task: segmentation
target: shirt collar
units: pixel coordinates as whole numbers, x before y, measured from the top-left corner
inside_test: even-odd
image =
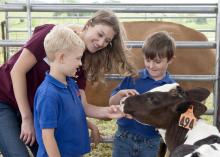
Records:
[[[150,76],[149,72],[145,69],[141,69],[139,72],[139,77],[142,79],[152,79]],[[166,72],[166,74],[163,78],[163,79],[156,81],[159,82],[170,83],[170,76],[168,72]]]
[[[59,81],[52,76],[47,72],[46,73],[45,80],[46,80],[56,86],[60,88],[67,88],[67,86],[63,83]]]

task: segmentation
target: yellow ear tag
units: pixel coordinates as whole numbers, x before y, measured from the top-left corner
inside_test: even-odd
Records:
[[[193,106],[190,106],[186,112],[181,114],[179,121],[179,126],[187,129],[191,129],[193,128],[196,121],[197,120],[193,113]]]

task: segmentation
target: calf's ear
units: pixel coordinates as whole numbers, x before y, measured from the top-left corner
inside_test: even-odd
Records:
[[[186,112],[190,105],[189,103],[185,101],[186,102],[183,102],[174,106],[174,112],[178,112],[176,113],[181,114],[185,112]]]
[[[194,110],[193,111],[196,118],[200,118],[200,116],[204,114],[206,112],[207,108],[205,105],[199,102],[195,102],[197,101],[193,102],[192,103]]]
[[[199,87],[189,90],[186,91],[187,95],[191,101],[192,100],[198,101],[200,102],[205,100],[210,94],[209,90],[205,89],[207,88],[202,88]]]
[[[190,106],[193,106],[193,111],[196,118],[198,118],[205,113],[207,109],[205,105],[197,101],[189,101],[191,102],[187,101],[189,102],[184,102],[176,105],[175,108],[176,112],[180,114],[181,114],[187,111]]]

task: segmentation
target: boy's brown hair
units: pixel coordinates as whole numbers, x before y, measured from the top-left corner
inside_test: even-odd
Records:
[[[173,38],[167,33],[169,32],[162,31],[161,32],[157,32],[153,34],[146,38],[144,45],[142,49],[143,54],[146,59],[152,59],[152,60],[156,58],[156,57],[163,58],[167,58],[168,62],[169,61],[174,57],[175,49],[176,49],[175,45],[175,42]]]

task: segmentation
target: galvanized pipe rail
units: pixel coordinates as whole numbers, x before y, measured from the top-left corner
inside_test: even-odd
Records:
[[[158,18],[169,19],[180,19],[184,18],[184,19],[188,18],[192,19],[199,18],[205,18],[214,19],[217,17],[215,16],[186,16],[188,17],[182,16],[145,16],[141,15],[143,16],[130,16],[132,17],[126,16],[118,16],[119,19],[154,19]],[[54,17],[53,18],[58,19],[63,18],[65,19],[74,18],[78,19],[76,18],[84,19],[88,19],[92,16],[83,16],[85,15],[80,16],[76,15],[71,15],[73,16],[59,16],[61,17],[53,16]],[[51,16],[32,16],[32,19],[50,19],[52,18]],[[24,16],[11,16],[7,18],[11,19],[26,19],[26,17]]]
[[[179,48],[216,48],[216,44],[215,42],[197,41],[176,41],[176,47]],[[194,81],[198,80],[203,81],[214,81],[218,78],[214,75],[172,75],[173,78],[177,80],[189,80]],[[11,47],[19,47],[25,44],[25,41],[17,40],[0,40],[0,46]],[[142,48],[143,45],[143,41],[126,41],[126,46],[130,48]],[[118,80],[117,79],[121,80],[125,77],[118,75],[120,74],[108,74],[110,75],[106,75],[106,79],[110,79],[110,80],[114,79]]]
[[[28,30],[20,29],[10,29],[9,28],[8,33],[13,32],[28,32]],[[216,30],[208,29],[196,29],[197,31],[202,32],[210,32],[214,33],[215,31]],[[62,17],[56,17],[58,18],[53,18],[56,19],[62,19]],[[48,17],[48,19],[51,19],[51,17]],[[41,19],[41,18],[37,18],[37,19]],[[43,18],[43,19],[47,19],[45,18]],[[33,28],[32,31],[33,33]],[[33,18],[32,17],[32,19],[33,19]]]
[[[142,13],[146,12],[155,13],[208,13],[216,13],[217,11],[217,4],[209,3],[211,4],[153,4],[155,3],[149,4],[88,4],[41,4],[33,3],[35,4],[30,4],[30,11],[33,12],[94,12],[100,9],[110,9],[116,12],[125,13]],[[27,9],[26,4],[22,3],[12,3],[8,4],[0,5],[0,12],[22,12],[27,11]]]
[[[216,44],[215,42],[201,41],[176,41],[176,47],[179,48],[216,48]],[[142,41],[126,41],[126,45],[130,48],[142,48],[144,42]]]
[[[172,78],[176,80],[185,81],[214,81],[218,79],[219,78],[214,75],[171,75]],[[118,74],[107,74],[105,75],[107,80],[120,80],[124,79],[125,76]]]
[[[176,41],[176,47],[179,48],[216,48],[216,44],[215,42],[199,41]],[[25,44],[25,40],[0,40],[0,46],[2,47],[6,46],[4,47],[19,47]],[[144,42],[142,41],[126,41],[125,43],[128,48],[142,48]]]

